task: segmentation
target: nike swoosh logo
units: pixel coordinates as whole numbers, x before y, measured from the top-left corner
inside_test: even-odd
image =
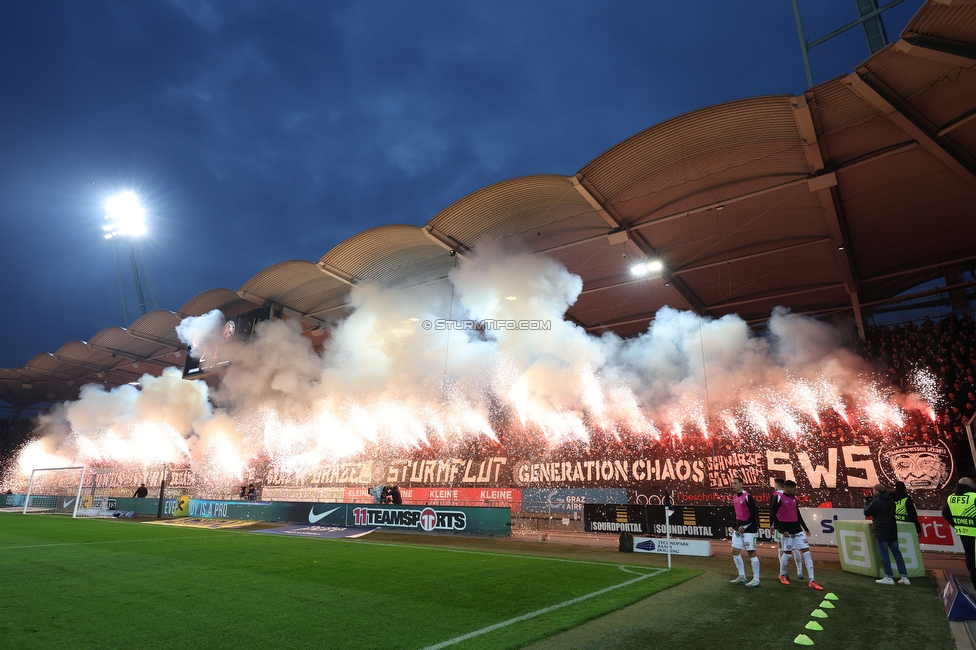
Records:
[[[65,500],[64,503],[63,507],[66,508],[71,507],[75,500],[74,498],[73,498],[69,500]]]
[[[310,523],[316,523],[330,514],[340,509],[341,507],[337,507],[333,509],[320,514],[314,514],[314,505],[310,510],[309,516],[308,518]]]

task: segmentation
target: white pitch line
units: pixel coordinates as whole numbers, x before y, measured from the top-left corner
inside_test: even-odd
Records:
[[[4,551],[14,549],[31,549],[70,546],[84,545],[107,544],[143,542],[169,541],[173,540],[200,539],[200,536],[186,536],[182,537],[147,539],[115,540],[108,540],[84,542],[65,543],[43,544],[12,546],[6,546],[0,545],[0,551]]]
[[[632,584],[667,571],[667,569],[663,568],[649,574],[644,574],[639,577],[581,596],[577,598],[554,605],[471,632],[425,648],[422,650],[438,650],[471,639],[507,626],[533,618],[564,607],[570,606],[589,599]],[[623,566],[619,566],[623,570],[632,574]]]
[[[521,558],[556,562],[602,566],[606,567],[619,566],[613,563],[567,559],[544,556],[525,555],[517,553],[503,553],[452,548],[435,546],[388,543],[365,540],[356,540],[360,544],[401,548],[424,549],[455,553],[492,556],[512,558]],[[331,541],[341,541],[345,538],[336,538]],[[631,565],[639,567],[642,565]]]
[[[404,544],[385,542],[377,542],[366,539],[349,537],[331,538],[318,538],[299,536],[280,535],[279,537],[290,539],[317,540],[335,543],[354,540],[357,544],[388,547],[438,551],[454,553],[480,555],[511,558],[519,558],[566,563],[591,565],[609,567],[620,566],[614,563],[578,560],[513,553],[505,553],[482,551],[416,544]],[[267,538],[267,533],[260,531],[251,531],[232,529],[220,529],[220,532],[225,532],[244,535],[255,535]],[[629,565],[634,567],[641,568],[649,565]],[[658,568],[652,566],[648,568]]]

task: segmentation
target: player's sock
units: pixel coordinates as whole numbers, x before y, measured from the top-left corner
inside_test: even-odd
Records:
[[[760,574],[760,566],[758,557],[752,557],[751,561],[753,576],[754,580],[759,580]]]
[[[790,554],[783,552],[780,557],[780,570],[779,568],[780,575],[786,575],[787,571],[788,563],[790,558]]]
[[[813,564],[812,556],[809,550],[803,552],[804,563],[806,567],[808,574],[808,579],[811,583],[815,581]]]
[[[792,554],[793,556],[794,563],[796,567],[798,575],[802,575],[803,572],[801,564],[802,563],[801,552],[798,550],[794,550]]]
[[[745,571],[743,558],[739,555],[733,555],[733,560],[738,572],[739,576],[745,578]]]

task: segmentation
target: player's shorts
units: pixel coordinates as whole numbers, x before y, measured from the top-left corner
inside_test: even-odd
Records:
[[[784,552],[791,552],[794,550],[806,550],[810,547],[805,532],[802,531],[792,535],[781,534],[780,541],[780,549]]]
[[[755,533],[748,533],[740,534],[737,532],[733,532],[732,543],[732,548],[749,551],[756,551],[756,544],[755,542],[757,534]]]

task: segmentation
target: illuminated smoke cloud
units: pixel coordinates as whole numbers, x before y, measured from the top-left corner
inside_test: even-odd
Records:
[[[78,462],[94,463],[119,461],[146,465],[165,462],[180,462],[189,458],[192,451],[186,438],[192,433],[194,423],[207,420],[212,416],[212,408],[208,399],[208,388],[205,383],[184,381],[178,369],[168,368],[158,377],[145,373],[139,380],[141,390],[127,384],[108,391],[95,383],[82,387],[79,400],[56,407],[50,414],[39,417],[38,428],[43,437],[29,444],[21,453],[18,464],[23,471],[38,467],[62,466]]]
[[[767,432],[772,426],[794,435],[831,408],[846,418],[852,405],[879,424],[897,426],[901,407],[918,403],[917,397],[889,399],[867,380],[872,367],[841,345],[841,336],[829,325],[779,309],[773,311],[766,336],[758,336],[737,316],[707,319],[664,307],[642,335],[626,340],[610,333],[594,337],[563,316],[582,291],[582,281],[551,258],[506,254],[491,246],[461,259],[446,281],[399,290],[360,284],[350,290],[351,315],[335,326],[320,353],[315,352],[296,321],[259,322],[251,341],[223,343],[221,356],[233,361],[211,397],[217,413],[211,412],[205,383],[183,381],[175,371],[141,379],[142,390],[124,386],[109,392],[86,386],[79,400],[41,420],[42,431],[49,434],[35,449],[77,460],[132,456],[141,448],[157,457],[170,445],[176,461],[189,453],[197,469],[233,475],[260,457],[274,459],[278,467],[302,467],[361,452],[395,454],[414,446],[454,447],[472,439],[498,441],[515,430],[541,448],[588,441],[595,430],[611,435],[680,436],[694,430],[710,435]],[[197,354],[219,336],[224,317],[216,311],[182,321],[176,332]],[[449,330],[438,328],[437,321],[536,321],[538,329]],[[154,422],[161,442],[153,448],[141,423]],[[182,451],[172,432],[190,441]],[[108,439],[119,445],[117,452],[97,441]]]
[[[225,319],[221,311],[216,309],[198,317],[190,317],[183,319],[176,329],[177,336],[189,349],[190,355],[198,359],[203,351],[208,345],[212,345],[219,337],[220,329]]]

